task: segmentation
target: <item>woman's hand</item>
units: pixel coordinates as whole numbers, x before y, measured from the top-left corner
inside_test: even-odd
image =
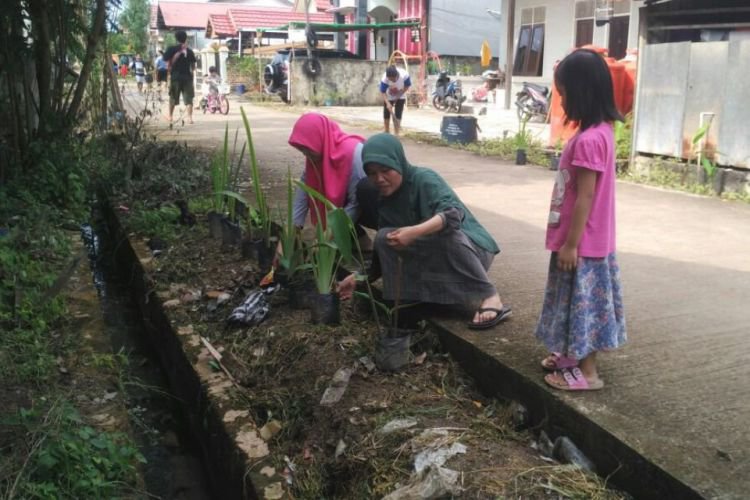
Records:
[[[560,249],[558,253],[557,260],[557,264],[558,268],[562,271],[570,271],[574,270],[577,264],[578,255],[576,247],[571,247],[567,245],[563,245]]]
[[[405,227],[399,228],[391,232],[386,235],[388,245],[396,249],[402,249],[411,245],[420,235],[417,229],[413,226],[407,226]]]
[[[345,278],[341,281],[337,283],[336,290],[339,296],[340,300],[349,300],[352,296],[356,288],[356,276],[354,272]]]

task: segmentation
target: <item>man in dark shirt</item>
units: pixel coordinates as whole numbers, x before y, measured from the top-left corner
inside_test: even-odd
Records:
[[[185,31],[178,31],[175,35],[178,45],[171,46],[165,52],[163,57],[167,64],[170,76],[169,97],[170,95],[169,112],[169,121],[171,125],[173,117],[173,111],[178,102],[181,94],[187,109],[188,123],[193,123],[192,116],[192,106],[194,94],[193,73],[196,63],[196,59],[194,53],[187,45],[187,35]]]

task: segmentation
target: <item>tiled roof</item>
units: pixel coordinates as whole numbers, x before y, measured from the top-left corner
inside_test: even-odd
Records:
[[[164,27],[171,28],[184,28],[205,29],[208,17],[213,14],[226,14],[227,10],[238,5],[234,3],[213,2],[205,3],[183,2],[172,2],[160,1],[158,5]]]
[[[248,9],[232,8],[228,10],[228,15],[235,29],[234,34],[241,28],[248,31],[257,28],[268,28],[280,26],[288,23],[292,21],[299,21],[304,22],[306,18],[304,13],[298,13],[290,10],[268,9],[254,8],[256,9]],[[309,15],[310,22],[319,23],[329,23],[333,22],[333,15],[326,13],[313,13]]]
[[[158,5],[154,4],[151,5],[150,18],[150,29],[155,30],[159,29],[158,28],[158,17],[159,9]]]
[[[225,14],[210,14],[208,20],[208,24],[212,37],[230,37],[235,35],[236,31],[229,16]]]
[[[330,0],[316,0],[316,5],[318,12],[322,12],[332,7]]]

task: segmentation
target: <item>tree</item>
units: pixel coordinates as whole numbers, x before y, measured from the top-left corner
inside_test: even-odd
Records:
[[[36,142],[43,145],[49,138],[64,138],[77,123],[87,87],[96,62],[100,42],[104,35],[108,0],[3,0],[0,4],[0,185],[15,172],[34,167],[31,145]],[[109,0],[115,6],[119,0]]]
[[[129,43],[135,53],[145,54],[148,48],[150,16],[151,8],[149,0],[127,0],[127,5],[120,16],[119,21],[123,29],[126,31]]]

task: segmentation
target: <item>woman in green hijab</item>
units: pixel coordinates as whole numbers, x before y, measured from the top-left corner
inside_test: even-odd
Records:
[[[378,134],[367,140],[363,147],[362,156],[365,172],[380,194],[378,208],[379,218],[375,249],[382,273],[384,298],[394,300],[398,289],[402,301],[478,307],[468,326],[474,329],[489,328],[510,317],[512,309],[504,305],[495,287],[489,280],[487,272],[495,254],[500,253],[497,244],[442,178],[431,169],[412,166],[406,158],[401,143],[390,134]],[[350,298],[356,285],[354,275],[350,275],[339,284],[339,293],[342,299]],[[370,279],[377,279],[381,275],[371,273]]]

